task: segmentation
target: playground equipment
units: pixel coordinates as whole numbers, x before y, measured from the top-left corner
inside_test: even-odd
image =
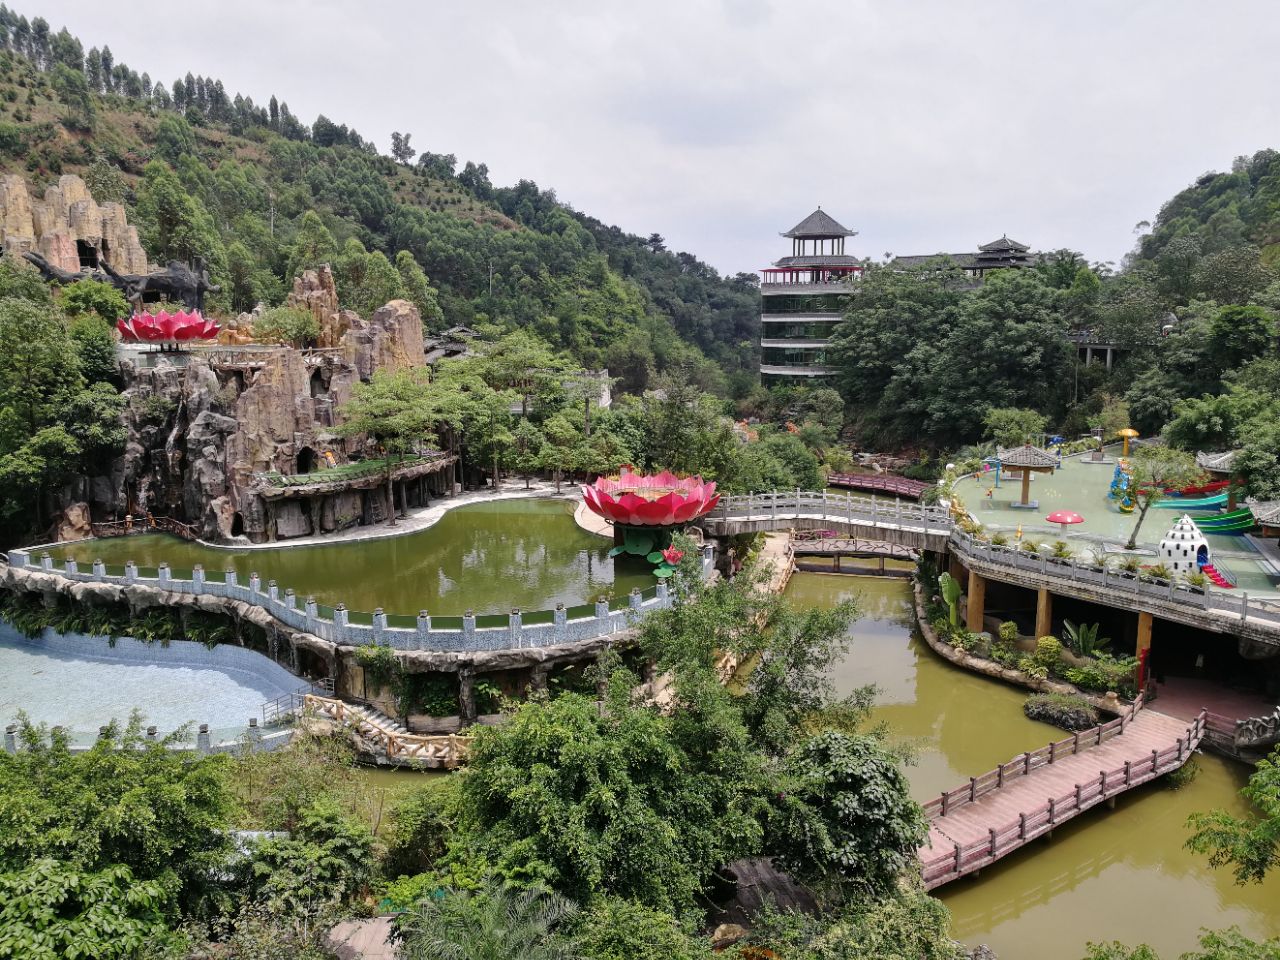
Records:
[[[1228,500],[1228,493],[1224,491],[1201,497],[1188,497],[1172,495],[1168,499],[1158,502],[1157,506],[1168,509],[1189,510],[1214,509],[1226,504]]]
[[[1216,516],[1198,519],[1196,522],[1203,532],[1216,534],[1240,535],[1250,530],[1256,525],[1256,521],[1250,509],[1246,507],[1226,512]]]
[[[1212,564],[1210,547],[1201,527],[1185,513],[1175,524],[1161,541],[1158,548],[1158,554],[1162,563],[1175,575],[1184,575],[1199,570],[1216,586],[1230,590],[1235,586]]]
[[[1123,443],[1122,456],[1128,457],[1130,450],[1130,442],[1139,436],[1139,432],[1131,427],[1127,427],[1118,431],[1117,435],[1123,439]]]
[[[1128,459],[1121,458],[1117,463],[1113,476],[1108,495],[1109,499],[1123,501],[1129,498],[1132,479],[1131,469]]]

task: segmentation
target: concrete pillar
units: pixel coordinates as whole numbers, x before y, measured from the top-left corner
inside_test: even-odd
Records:
[[[1037,600],[1035,630],[1035,635],[1037,639],[1052,633],[1052,606],[1053,596],[1048,588],[1040,588],[1037,592]]]
[[[431,618],[429,612],[425,609],[419,611],[416,624],[417,632],[417,637],[420,648],[424,648],[428,645],[431,628]]]
[[[1020,502],[1027,505],[1030,501],[1030,486],[1032,470],[1024,468],[1022,471],[1021,490],[1021,495]]]
[[[983,628],[983,620],[985,605],[985,594],[986,582],[984,577],[971,570],[968,577],[966,627],[971,632],[980,632]]]
[[[1151,646],[1153,618],[1151,613],[1144,611],[1138,612],[1136,650],[1135,655],[1141,658],[1144,650],[1149,650]]]
[[[193,566],[192,575],[192,590],[193,594],[199,594],[203,592],[205,581],[205,573],[202,565],[197,564]]]
[[[474,693],[474,669],[470,667],[463,667],[458,671],[459,681],[459,714],[463,728],[476,722],[477,712]]]
[[[198,728],[197,739],[197,748],[198,752],[206,754],[211,752],[212,747],[211,742],[211,738],[207,724],[200,724]]]
[[[18,728],[16,723],[10,723],[5,727],[4,746],[5,752],[12,754],[17,752],[17,730]]]

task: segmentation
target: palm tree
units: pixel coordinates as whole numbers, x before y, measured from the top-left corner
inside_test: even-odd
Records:
[[[505,889],[490,880],[478,891],[446,891],[443,896],[429,896],[398,920],[402,960],[581,960],[576,941],[556,930],[557,926],[577,913],[577,905],[559,895],[539,889],[518,891]]]

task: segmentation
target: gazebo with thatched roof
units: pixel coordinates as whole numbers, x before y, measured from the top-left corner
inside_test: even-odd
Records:
[[[997,447],[997,459],[1002,472],[1016,471],[1021,473],[1021,501],[1010,503],[1012,507],[1020,509],[1038,509],[1038,501],[1030,501],[1030,483],[1032,473],[1052,473],[1059,465],[1059,460],[1056,454],[1029,444],[1018,447],[1009,448]]]

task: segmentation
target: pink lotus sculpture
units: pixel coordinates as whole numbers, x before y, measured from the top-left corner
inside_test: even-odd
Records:
[[[661,556],[666,563],[675,566],[684,558],[684,552],[678,549],[673,546],[669,546],[661,551]]]
[[[617,524],[628,526],[666,526],[688,522],[704,515],[715,507],[720,498],[714,482],[704,482],[700,476],[681,478],[667,471],[654,475],[636,474],[624,465],[618,477],[599,477],[593,485],[582,487],[586,505],[596,514]]]
[[[182,311],[172,313],[162,311],[155,313],[136,313],[126,320],[118,321],[117,328],[125,341],[170,344],[196,340],[207,340],[216,337],[221,329],[218,323],[205,318],[197,311],[188,312]]]

